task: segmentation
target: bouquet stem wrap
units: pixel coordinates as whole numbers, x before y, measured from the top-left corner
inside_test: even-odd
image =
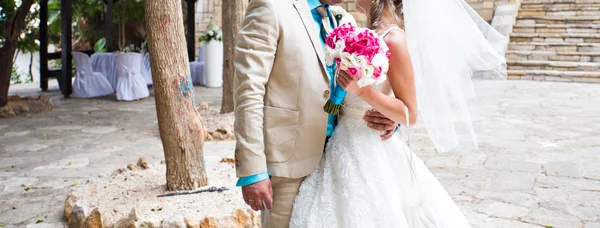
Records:
[[[338,115],[342,107],[342,103],[347,93],[340,85],[335,85],[335,86],[331,94],[329,99],[326,103],[324,107],[324,111],[329,114],[336,115]]]

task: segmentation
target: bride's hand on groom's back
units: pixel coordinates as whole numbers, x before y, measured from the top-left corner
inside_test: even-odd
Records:
[[[381,135],[381,139],[384,140],[390,139],[394,134],[394,132],[398,124],[392,120],[386,117],[382,114],[379,112],[375,110],[370,110],[365,113],[364,120],[367,121],[369,127],[373,129],[381,131],[385,131],[385,134]]]

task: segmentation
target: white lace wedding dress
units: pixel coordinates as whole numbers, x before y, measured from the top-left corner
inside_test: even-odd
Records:
[[[445,190],[420,159],[414,157],[414,169],[417,181],[413,181],[410,164],[411,155],[409,155],[408,149],[400,138],[394,137],[386,141],[379,139],[382,132],[370,129],[362,118],[367,110],[372,108],[356,95],[347,94],[337,127],[327,145],[322,159],[316,170],[305,179],[300,188],[300,192],[294,203],[290,227],[295,228],[341,227],[380,228],[386,227],[401,228],[461,228],[470,227],[467,221]],[[375,88],[387,94],[392,94],[390,85],[387,81]]]

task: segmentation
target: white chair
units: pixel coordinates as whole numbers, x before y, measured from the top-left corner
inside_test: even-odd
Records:
[[[204,69],[205,63],[204,65],[205,52],[205,48],[206,47],[202,46],[199,49],[199,55],[196,61],[190,62],[190,71],[193,84],[205,85]]]
[[[141,72],[145,80],[147,85],[152,85],[153,83],[152,78],[150,61],[150,57],[148,52],[147,52],[143,55]]]
[[[116,90],[117,100],[121,100],[130,101],[145,98],[149,96],[149,91],[144,78],[141,73],[142,54],[136,53],[128,52],[130,53],[120,53],[115,56],[115,61],[117,69],[117,85]]]
[[[71,53],[74,60],[75,60],[77,76],[73,84],[73,96],[79,98],[89,98],[109,95],[114,92],[113,88],[107,78],[101,73],[93,71],[90,65],[90,59],[88,55],[84,53],[75,51]]]

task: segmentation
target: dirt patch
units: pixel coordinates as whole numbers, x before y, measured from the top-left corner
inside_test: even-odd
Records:
[[[49,111],[54,107],[53,103],[50,97],[42,95],[38,97],[22,97],[18,96],[10,96],[8,99],[8,104],[5,106],[0,108],[0,118],[8,117],[13,116],[26,116],[32,114]]]
[[[198,106],[198,112],[200,113],[206,132],[205,131],[206,140],[231,140],[235,139],[233,130],[233,126],[235,118],[233,113],[221,114],[219,111],[212,108],[206,103],[203,103]]]

